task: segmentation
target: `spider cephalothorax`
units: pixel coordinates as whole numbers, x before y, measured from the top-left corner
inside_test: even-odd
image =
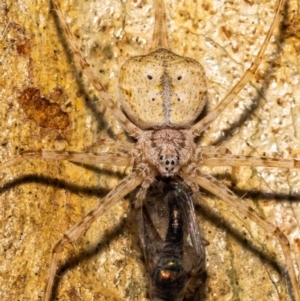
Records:
[[[186,130],[162,129],[164,130],[156,130],[144,132],[139,142],[146,161],[151,165],[155,166],[159,174],[163,176],[170,177],[176,175],[179,171],[181,167],[186,164],[190,160],[193,153],[194,147],[193,137],[189,134],[190,133]]]

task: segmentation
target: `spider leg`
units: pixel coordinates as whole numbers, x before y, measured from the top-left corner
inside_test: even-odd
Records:
[[[43,301],[49,301],[51,296],[52,289],[56,271],[61,252],[63,251],[67,243],[71,243],[78,239],[90,226],[95,220],[105,213],[108,209],[134,189],[143,182],[143,176],[141,170],[137,169],[120,182],[121,183],[108,193],[101,201],[98,206],[92,209],[80,222],[75,225],[65,233],[61,239],[57,242],[53,249],[52,254],[52,258],[48,274]]]
[[[205,189],[223,200],[229,205],[234,208],[235,208],[244,215],[249,218],[266,231],[276,237],[280,244],[283,252],[288,273],[292,284],[294,297],[296,301],[300,301],[299,284],[298,286],[297,278],[293,264],[291,252],[290,244],[287,238],[281,230],[277,227],[268,222],[265,218],[260,215],[249,206],[242,201],[244,200],[241,199],[232,192],[224,185],[212,177],[208,175],[200,174],[199,170],[196,170],[196,176],[189,176],[189,179],[197,183],[201,187]]]
[[[228,154],[209,154],[204,151],[201,156],[201,161],[203,165],[208,166],[229,166],[233,167],[248,166],[255,166],[285,168],[300,168],[300,160],[294,159],[272,158],[262,157],[244,156]]]
[[[122,153],[100,153],[84,152],[64,151],[42,150],[27,150],[22,152],[16,156],[11,158],[2,164],[0,164],[0,171],[8,167],[13,166],[25,160],[39,158],[47,160],[66,160],[79,163],[92,164],[110,164],[121,166],[130,166],[132,159],[130,154]]]
[[[132,143],[125,141],[120,141],[108,138],[104,139],[102,139],[97,141],[84,149],[88,152],[97,152],[97,149],[101,149],[109,147],[110,151],[112,149],[117,151],[118,152],[127,152],[125,153],[132,151],[133,145]]]
[[[64,31],[69,46],[74,54],[74,58],[78,61],[84,73],[97,91],[105,105],[111,110],[115,117],[129,134],[134,137],[138,137],[141,132],[141,130],[130,121],[128,119],[122,111],[118,107],[118,106],[107,92],[101,83],[98,79],[78,47],[68,25],[65,17],[57,0],[51,0],[54,7],[62,28]]]
[[[150,51],[154,51],[160,48],[162,48],[170,50],[170,46],[168,37],[168,33],[166,23],[166,16],[165,5],[164,1],[154,1],[155,13],[155,20],[153,36],[153,40]]]
[[[274,29],[279,21],[281,14],[280,14],[286,0],[279,0],[276,9],[275,15],[269,30],[261,47],[261,48],[255,58],[250,67],[244,74],[240,80],[236,83],[230,91],[216,107],[209,113],[191,128],[193,135],[198,136],[204,131],[208,128],[208,127],[220,114],[235,97],[241,90],[249,80],[250,80],[257,70],[259,66],[265,51],[273,34]]]

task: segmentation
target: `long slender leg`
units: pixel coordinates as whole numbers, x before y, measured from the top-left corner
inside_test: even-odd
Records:
[[[79,62],[84,73],[88,78],[98,92],[101,98],[104,103],[111,111],[115,117],[129,134],[134,137],[138,137],[141,132],[141,130],[130,121],[118,107],[118,106],[107,92],[92,70],[90,66],[81,52],[78,46],[76,45],[75,40],[66,21],[65,17],[57,0],[52,0],[53,5],[55,9],[60,22],[60,24],[64,31],[66,38],[71,49],[74,54],[75,59]]]
[[[191,176],[190,179],[195,182],[201,187],[207,190],[223,200],[231,206],[236,209],[247,217],[248,217],[266,231],[276,237],[280,244],[282,248],[285,260],[288,273],[292,284],[294,296],[296,301],[300,301],[299,285],[297,281],[297,278],[293,264],[291,253],[290,245],[288,240],[282,231],[277,227],[273,225],[246,204],[225,186],[212,177],[207,175],[201,175],[199,171],[196,171],[197,175],[195,176]]]
[[[43,301],[48,301],[50,300],[52,288],[57,267],[61,252],[63,251],[67,243],[71,243],[78,239],[82,234],[83,232],[87,230],[94,221],[102,215],[112,206],[119,200],[121,199],[138,186],[143,180],[142,171],[137,170],[132,173],[123,180],[122,180],[120,184],[108,193],[101,201],[98,206],[93,209],[78,223],[70,229],[64,234],[62,239],[57,242],[53,250],[52,258],[48,274],[44,296]]]
[[[219,155],[215,154],[211,155],[206,153],[202,153],[201,158],[202,164],[206,166],[230,166],[234,167],[249,166],[275,167],[280,168],[300,168],[300,160],[294,159],[272,158],[258,157],[246,156],[242,156],[227,154],[221,154]]]
[[[163,48],[170,50],[167,28],[166,16],[165,5],[164,1],[156,1],[158,0],[154,1],[155,13],[155,22],[154,26],[153,39],[152,46],[150,51],[155,51],[156,49]]]
[[[108,147],[111,152],[127,152],[125,153],[132,151],[133,145],[132,143],[125,141],[120,141],[108,138],[104,139],[102,139],[97,141],[91,145],[85,148],[85,151],[90,152],[97,152],[98,149],[102,150]]]
[[[122,166],[131,166],[131,157],[129,154],[121,153],[97,153],[65,151],[39,150],[27,150],[22,152],[18,155],[12,158],[0,165],[0,170],[17,164],[29,159],[41,158],[47,160],[66,160],[79,163],[90,164],[106,164]]]
[[[211,112],[192,127],[193,135],[199,136],[202,132],[206,130],[207,128],[220,114],[242,89],[249,80],[250,80],[257,70],[273,33],[274,29],[279,21],[281,15],[280,14],[286,0],[279,0],[276,9],[275,15],[268,32],[262,45],[251,66],[244,74],[240,80],[234,86],[230,91],[216,107]]]

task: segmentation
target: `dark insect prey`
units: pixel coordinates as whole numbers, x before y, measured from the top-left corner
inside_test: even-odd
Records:
[[[139,221],[140,239],[147,267],[149,271],[151,282],[150,296],[151,300],[180,301],[192,294],[187,289],[193,276],[201,274],[205,267],[205,242],[201,237],[196,219],[192,196],[192,192],[189,188],[179,177],[174,178],[160,178],[153,182],[149,189],[143,206],[139,209],[137,216]]]

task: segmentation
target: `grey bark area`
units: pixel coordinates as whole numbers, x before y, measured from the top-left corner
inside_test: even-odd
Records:
[[[96,93],[81,73],[67,48],[63,33],[58,26],[49,1],[18,0],[14,1],[4,0],[0,5],[1,14],[5,16],[0,22],[1,47],[0,110],[0,163],[4,162],[24,149],[82,150],[98,140],[109,137],[127,139],[121,128],[102,104]],[[53,247],[58,239],[96,205],[101,197],[114,187],[131,169],[125,168],[92,168],[66,162],[53,162],[34,159],[4,170],[0,176],[0,299],[4,301],[15,300],[41,300]],[[300,157],[299,116],[299,38],[295,34],[298,22],[296,12],[299,4],[295,1],[289,1],[289,5],[284,12],[285,28],[276,31],[276,38],[272,38],[260,68],[254,78],[202,137],[199,142],[203,145],[217,144],[227,148],[234,154],[272,157],[295,158]],[[211,110],[222,98],[250,65],[263,40],[273,16],[275,1],[229,1],[181,1],[166,1],[172,49],[177,54],[192,57],[202,64],[208,77],[209,99],[206,110]],[[275,239],[220,200],[202,191],[202,197],[196,207],[197,218],[203,235],[209,243],[207,247],[207,278],[202,294],[202,300],[289,300],[281,250]],[[130,206],[130,200],[122,200],[92,225],[85,235],[63,253],[55,293],[56,300],[139,300],[147,300],[148,277],[138,244],[136,229],[126,221]],[[118,96],[117,83],[118,71],[122,63],[131,56],[147,53],[147,41],[151,41],[153,22],[152,1],[94,1],[64,0],[62,6],[78,43],[106,88],[117,102]],[[300,215],[300,187],[298,170],[240,167],[233,170],[222,167],[206,170],[231,188],[258,212],[280,228],[290,240],[298,273],[300,264],[300,230],[298,222]],[[59,109],[68,115],[71,124],[60,127],[43,127],[25,112],[17,97],[30,86],[39,90],[41,96],[59,105]]]

